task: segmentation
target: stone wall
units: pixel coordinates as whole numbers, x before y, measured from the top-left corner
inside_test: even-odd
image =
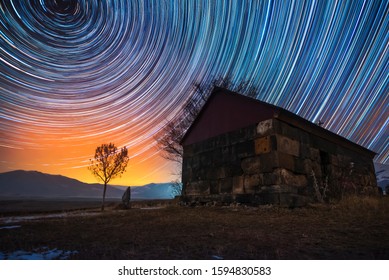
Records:
[[[293,206],[299,206],[315,200],[334,198],[338,199],[347,194],[373,194],[376,190],[376,181],[372,159],[346,148],[347,142],[342,147],[327,140],[290,125],[277,119],[270,119],[251,126],[184,147],[184,153],[182,175],[184,199],[189,200],[230,202],[234,201],[258,204],[277,204]]]

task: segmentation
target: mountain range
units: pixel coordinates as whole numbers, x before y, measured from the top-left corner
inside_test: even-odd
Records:
[[[29,171],[17,170],[3,173],[0,173],[0,197],[5,198],[101,198],[103,191],[103,184],[90,184],[86,183],[60,175],[52,175],[43,173],[36,171]],[[152,183],[144,186],[137,186],[131,187],[131,193],[132,199],[165,199],[174,198],[172,183],[164,183],[158,184]],[[107,185],[106,199],[120,199],[127,187],[125,186]]]
[[[90,184],[86,183],[60,175],[52,175],[43,173],[36,171],[29,171],[18,170],[2,173],[0,173],[0,198],[102,198],[103,184]],[[176,192],[172,183],[152,183],[142,186],[131,186],[131,199],[139,200],[152,199],[169,199],[174,197]],[[385,191],[389,184],[389,165],[385,164],[375,163],[375,167],[378,186]],[[107,185],[106,199],[120,199],[128,186]]]
[[[385,192],[386,188],[389,188],[389,165],[387,164],[385,164],[375,163],[375,169],[376,173],[377,181],[378,186],[382,188]]]

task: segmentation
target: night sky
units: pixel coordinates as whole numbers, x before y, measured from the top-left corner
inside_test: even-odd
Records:
[[[378,153],[377,162],[389,164],[389,1],[269,1],[167,1],[159,0],[151,1],[25,0],[0,0],[0,172],[18,169],[35,170],[72,177],[87,182],[96,181],[86,167],[96,147],[103,143],[114,142],[118,147],[127,146],[131,157],[127,173],[112,183],[132,185],[172,180],[176,167],[159,156],[154,137],[164,124],[174,116],[193,92],[193,83],[208,83],[218,77],[229,77],[235,82],[245,80],[259,89],[258,99],[283,107],[313,122],[324,121],[325,128]]]

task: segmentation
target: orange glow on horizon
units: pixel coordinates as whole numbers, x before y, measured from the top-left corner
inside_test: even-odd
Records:
[[[112,142],[119,148],[126,146],[129,152],[130,159],[125,173],[120,177],[111,180],[110,184],[116,185],[133,186],[138,186],[150,183],[158,183],[169,182],[178,178],[173,172],[177,174],[178,166],[173,163],[168,161],[161,157],[158,150],[154,139],[146,139],[133,144],[130,142],[126,143],[124,137],[118,142],[114,142],[115,135],[108,133],[104,135],[98,135],[94,137],[83,135],[81,131],[74,131],[78,129],[74,129],[63,133],[60,137],[56,131],[56,133],[40,135],[32,133],[28,135],[28,143],[17,143],[13,146],[4,147],[0,147],[0,152],[2,156],[0,163],[0,172],[6,172],[14,170],[32,170],[55,175],[61,175],[79,180],[88,183],[101,183],[91,173],[88,169],[89,161],[93,157],[96,147],[102,144]],[[4,136],[12,138],[11,133]]]

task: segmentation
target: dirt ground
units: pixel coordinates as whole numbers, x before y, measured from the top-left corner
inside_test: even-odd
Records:
[[[42,216],[33,220],[10,220],[10,212],[0,214],[0,229],[0,252],[6,255],[18,250],[33,251],[42,248],[52,248],[73,252],[68,258],[75,259],[148,259],[152,260],[163,259],[389,259],[389,198],[353,198],[338,204],[324,205],[311,205],[305,208],[288,209],[272,206],[250,207],[241,206],[217,207],[189,207],[170,205],[164,207],[148,205],[127,210],[119,210],[113,202],[103,214],[97,208],[77,211],[69,215]]]

